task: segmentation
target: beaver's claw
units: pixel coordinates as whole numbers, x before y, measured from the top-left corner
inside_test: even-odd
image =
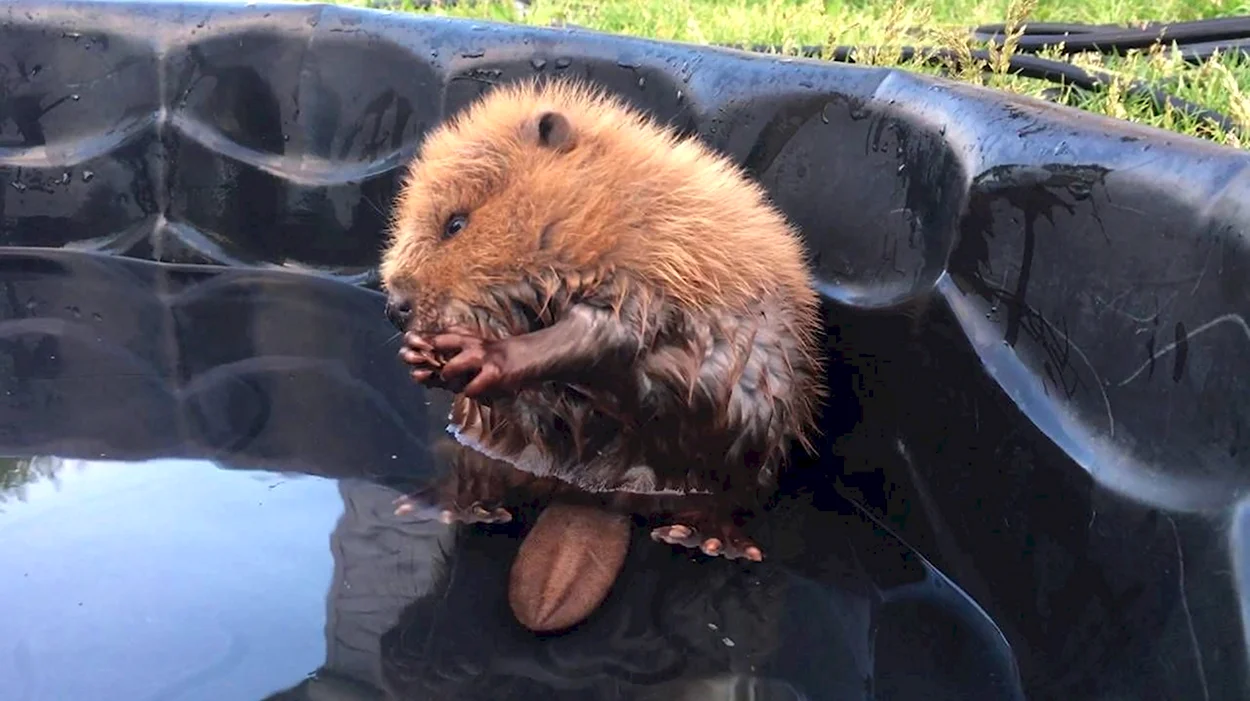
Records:
[[[440,378],[449,385],[469,375],[473,376],[461,390],[466,396],[473,397],[496,392],[514,390],[507,369],[507,360],[504,343],[484,341],[478,338],[458,333],[444,333],[430,339],[435,352],[453,356],[441,367]]]

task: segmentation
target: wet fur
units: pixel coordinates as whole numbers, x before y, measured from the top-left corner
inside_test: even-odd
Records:
[[[772,488],[793,440],[807,445],[823,385],[817,354],[818,302],[800,239],[756,184],[731,161],[694,139],[684,139],[606,94],[576,82],[523,82],[497,88],[428,135],[404,182],[380,272],[387,291],[412,301],[411,329],[424,335],[456,330],[495,343],[479,363],[502,365],[510,391],[478,396],[456,396],[450,427],[461,443],[537,476],[552,477],[589,492],[737,495],[743,507]],[[443,240],[443,225],[457,211],[468,214],[468,224],[456,236]]]

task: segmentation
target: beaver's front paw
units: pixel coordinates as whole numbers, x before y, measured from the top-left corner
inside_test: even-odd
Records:
[[[467,377],[472,377],[459,391],[472,398],[484,395],[516,391],[518,377],[509,368],[506,342],[487,341],[471,336],[458,333],[443,333],[431,339],[433,350],[437,353],[451,356],[441,368],[440,378],[448,387],[462,384]]]
[[[443,367],[444,363],[435,352],[434,348],[422,335],[409,331],[403,337],[404,343],[399,352],[400,359],[411,368],[410,373],[413,379],[422,384],[433,387],[446,388],[444,383],[438,371]]]

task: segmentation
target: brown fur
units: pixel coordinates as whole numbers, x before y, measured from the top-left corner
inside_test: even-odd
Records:
[[[429,134],[411,168],[395,207],[391,241],[380,270],[388,286],[421,285],[424,296],[488,302],[485,293],[530,275],[549,273],[559,278],[571,272],[625,270],[637,275],[642,289],[662,290],[677,303],[691,310],[725,306],[744,308],[760,294],[770,292],[788,295],[802,319],[796,333],[814,332],[816,301],[801,245],[759,186],[744,177],[737,165],[693,139],[679,140],[673,133],[607,95],[574,82],[524,83],[499,88]],[[526,135],[538,115],[560,109],[574,122],[579,147],[567,154],[537,148]],[[458,210],[474,213],[469,230],[442,246],[434,235],[447,215]],[[539,245],[548,223],[555,225],[546,250]]]
[[[554,476],[587,490],[605,492],[747,493],[771,485],[793,439],[807,444],[823,386],[817,354],[818,302],[800,239],[765,195],[733,162],[694,139],[683,139],[622,102],[582,83],[523,82],[496,89],[427,135],[394,208],[392,235],[380,269],[386,290],[412,307],[408,329],[421,339],[453,330],[461,335],[450,345],[466,360],[456,372],[479,371],[478,391],[456,397],[451,424],[464,443],[536,474]],[[469,216],[462,231],[444,240],[444,224],[457,212]],[[555,327],[557,334],[532,333]]]

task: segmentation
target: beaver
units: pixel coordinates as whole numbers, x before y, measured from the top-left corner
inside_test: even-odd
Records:
[[[400,355],[416,381],[455,392],[448,429],[460,443],[527,473],[604,497],[607,506],[649,519],[653,539],[730,558],[763,559],[763,551],[742,527],[775,490],[778,475],[795,443],[809,450],[824,385],[818,351],[819,303],[806,250],[797,231],[742,168],[693,136],[684,136],[593,84],[568,78],[499,85],[428,133],[401,184],[380,269],[389,319],[405,334]],[[506,522],[510,514],[488,489],[447,502],[449,519],[479,522]]]

